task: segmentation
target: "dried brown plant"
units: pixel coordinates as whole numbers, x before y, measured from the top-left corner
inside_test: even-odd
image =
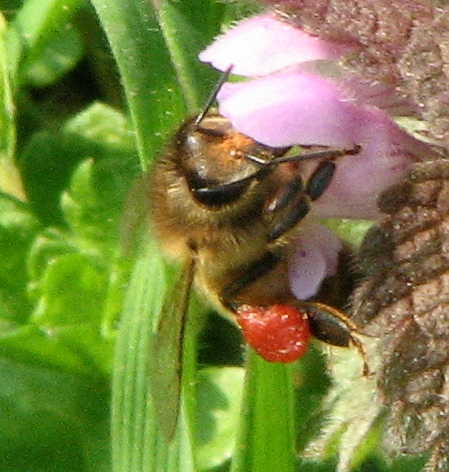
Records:
[[[426,470],[433,471],[449,470],[449,465],[446,452],[449,445],[449,196],[449,160],[441,159],[416,164],[405,181],[393,187],[382,195],[379,206],[386,216],[369,230],[360,252],[360,265],[367,276],[355,292],[353,302],[354,320],[366,333],[380,338],[378,382],[383,401],[390,409],[386,440],[390,449],[405,453],[420,453],[434,451]]]

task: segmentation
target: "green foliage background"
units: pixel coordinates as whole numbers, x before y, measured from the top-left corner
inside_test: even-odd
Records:
[[[322,355],[315,349],[295,366],[271,366],[250,353],[245,384],[237,333],[213,317],[206,334],[220,329],[220,343],[212,349],[200,348],[201,370],[196,374],[196,327],[189,328],[182,416],[176,440],[168,447],[160,433],[155,418],[148,367],[154,322],[163,299],[171,287],[165,264],[150,239],[139,253],[129,282],[133,258],[122,255],[120,239],[123,209],[128,191],[137,175],[159,154],[171,133],[188,114],[198,111],[216,80],[216,73],[197,61],[197,55],[225,26],[257,9],[252,5],[204,0],[176,1],[124,0],[1,0],[0,42],[0,470],[8,472],[165,471],[226,470],[252,472],[332,471],[337,467],[336,452],[349,423],[344,414],[336,421],[330,422],[331,413],[351,387],[331,386]],[[340,470],[419,470],[420,462],[398,460],[387,463],[378,451],[378,429],[374,428],[359,436],[346,437],[346,462],[340,460]],[[312,438],[316,438],[324,425],[328,429],[314,452],[298,457]],[[342,364],[355,366],[360,377],[360,361],[345,357]],[[233,343],[237,352],[230,355],[226,348]],[[197,303],[190,313],[205,311]],[[207,335],[201,336],[206,345],[211,342]],[[117,326],[121,318],[118,344]]]

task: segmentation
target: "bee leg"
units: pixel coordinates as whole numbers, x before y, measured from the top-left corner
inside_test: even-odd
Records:
[[[276,216],[275,223],[267,235],[269,242],[276,240],[298,224],[310,211],[310,203],[318,199],[324,193],[331,183],[337,166],[331,161],[322,161],[305,185],[300,177],[293,180],[287,185],[282,193],[270,208],[270,212]]]
[[[353,344],[360,353],[363,360],[363,376],[370,376],[370,370],[367,361],[367,355],[363,344],[356,333],[358,328],[348,317],[338,310],[330,306],[316,302],[306,304],[307,313],[312,333],[316,338],[328,344],[341,347],[348,347]]]
[[[336,170],[336,166],[334,162],[330,161],[324,161],[320,163],[311,176],[306,185],[305,192],[312,202],[314,201],[321,197],[321,196],[327,189],[331,183]]]
[[[241,293],[252,284],[267,274],[271,272],[276,265],[281,261],[281,257],[277,254],[271,251],[267,251],[261,258],[245,267],[242,267],[241,271],[242,275],[224,288],[220,295],[220,301],[228,310],[235,312],[241,304],[235,300]]]
[[[300,176],[290,182],[284,189],[282,193],[270,207],[270,212],[273,216],[273,225],[267,236],[269,242],[274,241],[296,226],[310,211],[310,206],[309,199],[305,195],[304,184]]]

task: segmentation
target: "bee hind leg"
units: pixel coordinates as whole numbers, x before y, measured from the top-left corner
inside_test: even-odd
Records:
[[[259,259],[241,268],[240,272],[240,276],[222,290],[220,294],[220,301],[225,307],[231,311],[236,312],[241,303],[236,300],[241,294],[255,282],[271,272],[276,265],[281,261],[280,255],[271,251],[266,251],[264,255]]]
[[[305,304],[312,333],[316,338],[328,344],[341,347],[348,347],[352,345],[356,347],[362,357],[363,363],[363,375],[368,377],[371,373],[367,362],[367,355],[364,346],[357,333],[358,329],[356,325],[345,315],[337,309],[321,303],[315,302]]]

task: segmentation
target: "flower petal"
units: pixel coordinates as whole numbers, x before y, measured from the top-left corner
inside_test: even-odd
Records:
[[[354,141],[351,136],[357,117],[352,106],[347,106],[341,99],[341,95],[335,83],[322,77],[303,73],[292,69],[243,83],[226,83],[218,95],[220,113],[229,119],[235,128],[259,142],[274,147],[282,147],[301,144],[306,145],[353,146]]]
[[[337,160],[337,170],[329,187],[320,198],[313,204],[312,212],[315,216],[325,218],[366,218],[371,219],[379,216],[379,211],[377,205],[377,199],[381,192],[400,180],[410,167],[411,163],[433,157],[439,156],[429,145],[414,138],[403,130],[382,111],[374,109],[366,109],[360,108],[358,112],[359,120],[352,135],[355,142],[362,146],[362,151],[357,155],[343,157]]]
[[[219,95],[220,113],[230,119],[235,128],[259,142],[274,147],[282,147],[298,145],[318,145],[333,148],[351,148],[356,144],[361,145],[361,152],[356,155],[342,157],[337,160],[337,171],[330,186],[312,207],[314,216],[332,218],[373,218],[379,216],[376,202],[379,194],[402,177],[412,162],[439,156],[430,146],[414,138],[399,127],[388,115],[371,104],[360,101],[357,96],[364,97],[361,83],[354,89],[352,98],[348,99],[346,91],[342,93],[337,82],[292,68],[269,76],[241,83],[225,84]],[[308,162],[300,165],[302,175],[306,176],[316,168],[316,162]]]
[[[381,109],[386,110],[391,114],[416,116],[419,112],[406,98],[397,95],[392,87],[369,80],[355,74],[342,74],[331,60],[353,49],[354,45],[330,42],[313,37],[294,27],[277,19],[274,14],[265,14],[245,21],[219,39],[201,54],[201,60],[212,62],[216,68],[225,69],[234,64],[233,73],[250,76],[270,74],[247,82],[224,84],[218,95],[220,113],[229,119],[237,130],[263,144],[274,147],[325,145],[332,149],[351,148],[356,144],[362,146],[359,154],[340,158],[336,161],[337,169],[330,186],[312,207],[311,214],[319,217],[372,218],[379,216],[376,202],[380,193],[402,177],[412,162],[437,156],[431,147],[407,134]],[[316,162],[301,162],[298,170],[305,179],[318,166]],[[314,270],[321,270],[318,259]]]
[[[276,18],[274,14],[264,14],[252,18],[241,23],[219,38],[201,53],[199,57],[201,61],[211,63],[216,69],[224,71],[233,65],[233,74],[251,77],[268,74],[302,62],[327,59],[336,59],[354,48],[348,44],[333,42],[312,36]]]
[[[330,229],[318,224],[309,224],[304,226],[297,243],[296,249],[290,261],[289,271],[290,285],[293,294],[300,300],[304,300],[316,295],[324,279],[336,273],[338,262],[338,256],[343,244],[338,237]]]

